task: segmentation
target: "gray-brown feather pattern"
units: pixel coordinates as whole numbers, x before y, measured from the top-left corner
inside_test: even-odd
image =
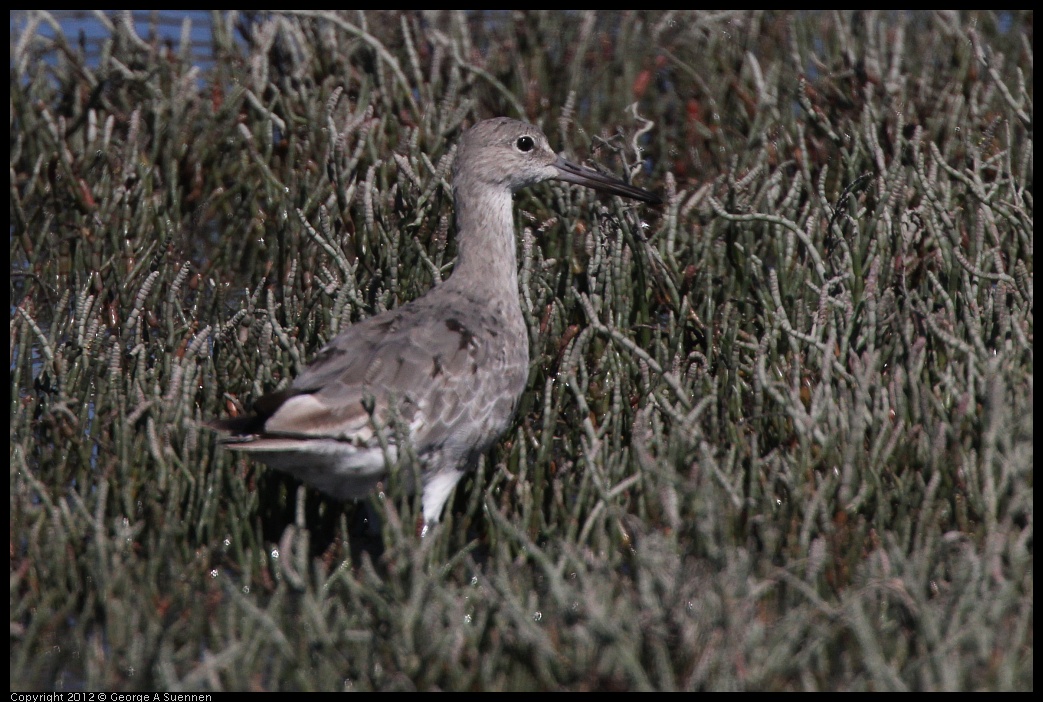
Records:
[[[527,335],[522,321],[509,313],[501,317],[489,313],[488,302],[475,301],[445,285],[424,297],[384,315],[361,321],[327,345],[293,383],[286,399],[308,393],[320,402],[304,411],[287,411],[286,404],[273,408],[264,426],[263,434],[301,438],[328,437],[352,441],[369,436],[370,410],[385,424],[393,418],[408,426],[422,413],[424,420],[412,434],[413,448],[421,455],[450,445],[455,450],[469,444],[480,454],[512,418],[514,401],[524,387],[528,361]]]

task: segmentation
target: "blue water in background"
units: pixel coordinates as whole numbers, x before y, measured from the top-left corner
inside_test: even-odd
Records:
[[[10,12],[10,29],[12,46],[19,41],[34,20],[39,20],[34,33],[46,39],[56,38],[59,28],[72,48],[84,52],[88,65],[96,65],[104,42],[110,38],[112,32],[103,17],[111,24],[132,20],[136,35],[147,43],[166,43],[175,51],[180,51],[186,20],[189,24],[186,34],[195,63],[206,68],[211,59],[213,11],[196,10],[137,10],[133,11],[115,10],[61,10],[43,11],[17,10]]]

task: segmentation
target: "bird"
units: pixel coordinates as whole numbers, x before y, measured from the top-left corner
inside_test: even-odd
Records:
[[[424,533],[440,519],[445,504],[456,485],[511,425],[529,374],[529,338],[519,298],[517,248],[512,201],[515,192],[544,181],[557,180],[652,204],[662,203],[658,195],[574,162],[555,152],[538,126],[501,116],[477,122],[459,137],[452,177],[458,255],[451,275],[420,298],[351,325],[326,344],[287,388],[263,396],[254,403],[254,413],[210,422],[210,427],[223,433],[220,442],[341,501],[362,499],[373,492],[397,462],[404,441],[409,441],[414,470],[404,471],[406,491],[416,491],[415,476],[419,476]]]

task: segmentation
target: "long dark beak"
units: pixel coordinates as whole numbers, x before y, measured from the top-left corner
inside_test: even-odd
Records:
[[[604,175],[592,169],[575,164],[560,156],[554,164],[558,172],[558,179],[564,181],[577,184],[608,193],[639,200],[653,204],[662,204],[662,198],[650,192],[630,185],[616,178]]]

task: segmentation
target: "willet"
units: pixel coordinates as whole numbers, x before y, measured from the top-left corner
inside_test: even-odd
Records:
[[[339,499],[358,499],[370,494],[398,458],[398,440],[407,439],[418,461],[425,526],[436,523],[454,486],[510,425],[528,376],[528,338],[519,298],[512,193],[545,180],[560,180],[651,203],[661,202],[656,195],[572,162],[555,153],[538,127],[511,119],[497,118],[476,123],[460,140],[453,168],[453,186],[459,253],[452,276],[420,298],[351,326],[327,344],[287,389],[259,398],[253,415],[212,422],[211,426],[230,433],[222,442]]]

